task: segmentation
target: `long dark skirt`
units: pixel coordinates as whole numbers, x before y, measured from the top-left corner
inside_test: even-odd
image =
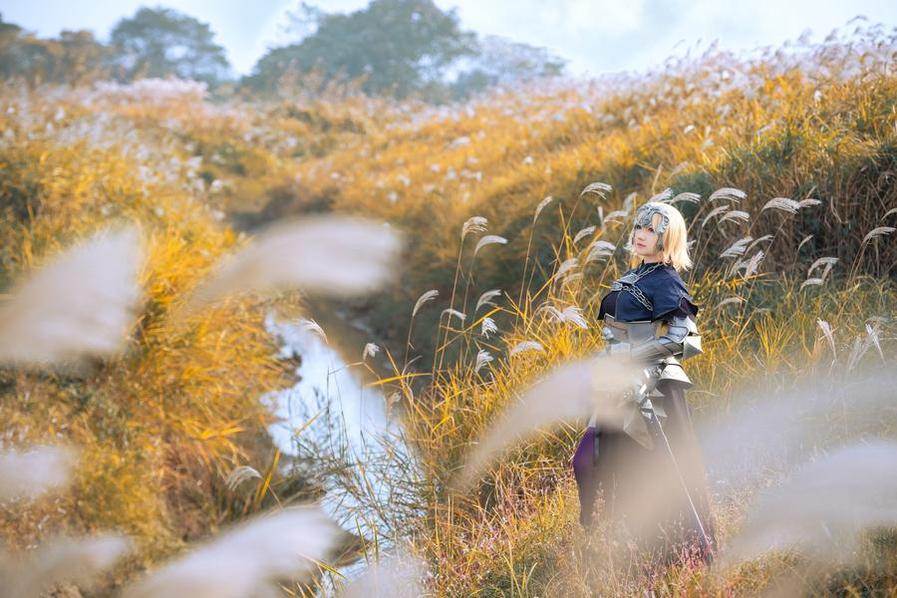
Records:
[[[684,393],[680,388],[666,388],[664,397],[653,399],[655,405],[661,405],[668,416],[659,423],[653,420],[648,424],[654,448],[646,448],[624,432],[616,430],[588,428],[579,442],[572,460],[580,501],[580,521],[584,527],[591,528],[596,522],[596,512],[619,530],[624,529],[635,538],[639,548],[650,553],[650,560],[667,564],[695,559],[711,562],[715,543],[715,531],[709,507],[706,479],[703,462]]]

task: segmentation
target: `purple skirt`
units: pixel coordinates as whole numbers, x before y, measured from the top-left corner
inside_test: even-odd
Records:
[[[709,563],[715,543],[714,527],[709,507],[706,477],[699,447],[683,391],[678,388],[666,388],[663,398],[651,399],[664,408],[667,415],[660,428],[656,422],[648,423],[654,446],[649,450],[620,430],[587,428],[577,445],[572,461],[580,502],[580,523],[590,529],[596,522],[596,515],[613,522],[624,521],[638,539],[640,545],[667,563],[694,557]]]

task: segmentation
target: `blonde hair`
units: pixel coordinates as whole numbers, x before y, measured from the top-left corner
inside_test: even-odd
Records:
[[[659,228],[664,219],[663,214],[667,216],[668,222],[662,237],[662,261],[670,265],[678,271],[688,270],[693,264],[688,254],[687,237],[687,229],[683,216],[675,207],[668,204],[657,202],[650,202],[643,205],[640,210],[650,206],[663,213],[655,212],[652,216],[652,225],[655,229]],[[634,250],[633,246],[635,229],[633,226],[626,248],[630,251],[630,267],[638,266],[642,259]]]

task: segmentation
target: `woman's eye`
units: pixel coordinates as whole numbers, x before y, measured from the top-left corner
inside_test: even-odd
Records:
[[[641,230],[641,225],[637,224],[634,226],[634,230]]]
[[[654,233],[655,232],[653,227],[649,227],[647,230],[652,233]]]

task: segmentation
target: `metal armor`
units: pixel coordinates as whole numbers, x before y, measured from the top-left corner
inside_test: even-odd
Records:
[[[701,340],[694,321],[687,317],[674,317],[668,322],[660,320],[650,321],[619,322],[609,315],[605,315],[605,324],[603,332],[610,353],[626,352],[633,358],[651,366],[660,366],[659,380],[672,380],[681,384],[684,389],[693,385],[682,368],[679,359],[686,359],[702,353]]]
[[[701,353],[701,340],[693,319],[686,317],[674,317],[668,322],[660,320],[648,321],[619,322],[609,315],[605,315],[604,337],[608,344],[606,350],[612,354],[624,353],[644,364],[644,378],[620,398],[620,406],[626,405],[629,414],[623,423],[623,430],[648,449],[654,445],[646,423],[653,417],[666,417],[661,402],[655,400],[664,396],[664,391],[671,387],[690,388],[692,383],[681,366],[680,360],[684,360]],[[590,424],[597,425],[597,412]]]

